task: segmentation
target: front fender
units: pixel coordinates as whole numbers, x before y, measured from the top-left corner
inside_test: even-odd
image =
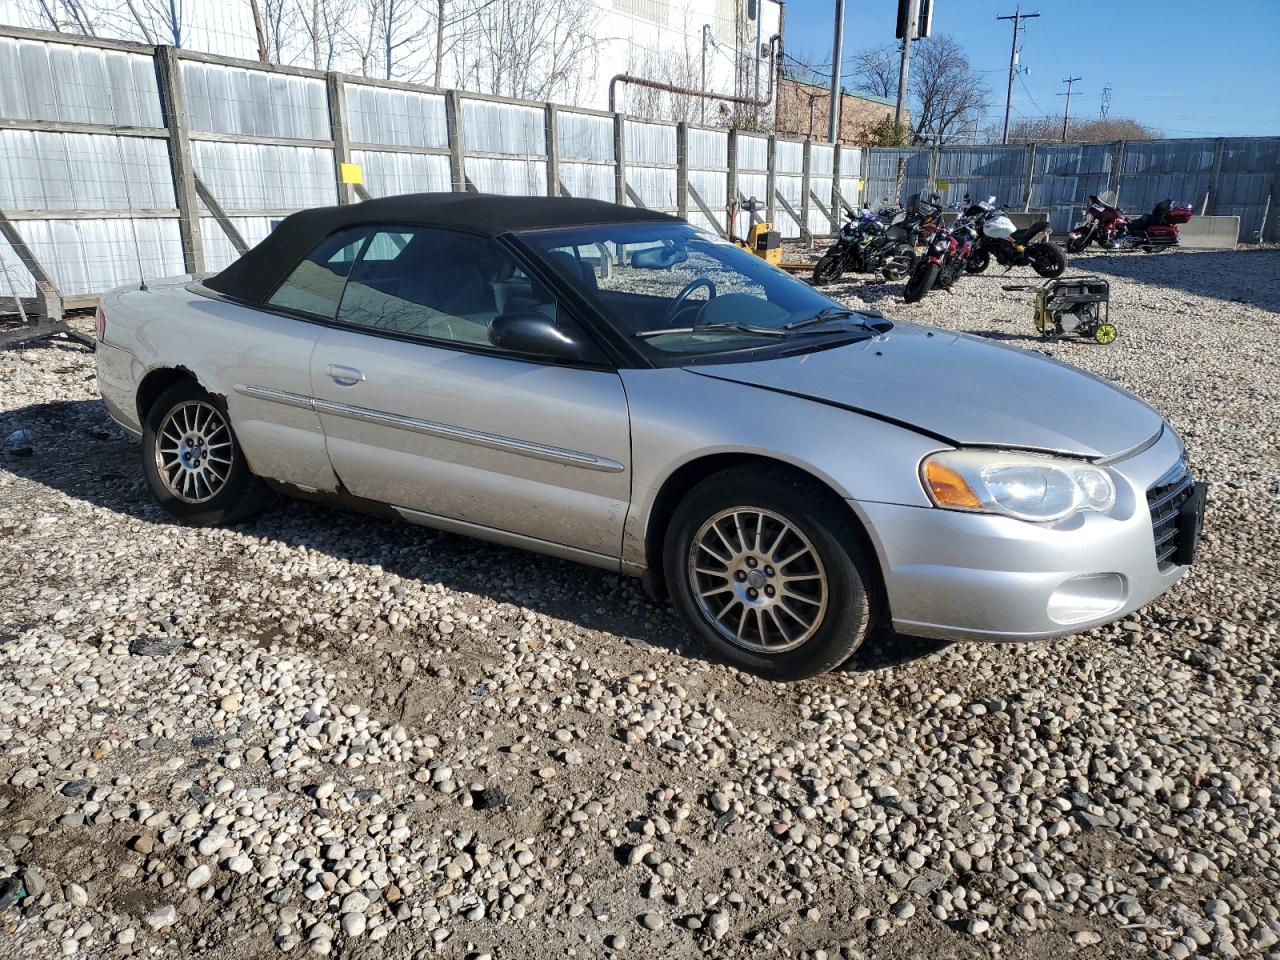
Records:
[[[931,505],[919,481],[920,460],[948,445],[899,425],[814,400],[777,393],[763,388],[700,376],[679,368],[620,370],[627,393],[632,427],[633,489],[623,537],[623,561],[637,568],[646,565],[645,545],[655,503],[666,482],[683,467],[699,459],[730,454],[768,458],[796,467],[816,478],[843,499],[927,507]]]

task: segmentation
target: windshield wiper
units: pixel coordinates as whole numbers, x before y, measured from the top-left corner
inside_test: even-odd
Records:
[[[782,329],[789,332],[835,319],[847,317],[865,317],[869,319],[883,321],[883,315],[877,311],[862,311],[849,308],[832,306],[825,308],[812,316],[789,322]],[[878,329],[875,324],[859,321],[856,325],[869,329]]]
[[[786,328],[776,328],[756,326],[742,323],[711,323],[696,326],[676,328],[664,328],[640,331],[633,334],[633,338],[644,339],[670,334],[694,334],[708,332],[733,332],[772,337],[786,337]]]

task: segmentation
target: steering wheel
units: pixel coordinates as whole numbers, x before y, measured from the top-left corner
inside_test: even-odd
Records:
[[[714,282],[708,278],[701,277],[693,280],[686,285],[672,302],[664,316],[662,325],[666,327],[671,326],[674,320],[691,294],[699,288],[706,288],[709,293],[708,302],[718,296]]]

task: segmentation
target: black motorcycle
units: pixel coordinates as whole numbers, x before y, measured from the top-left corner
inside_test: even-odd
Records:
[[[865,273],[879,273],[886,281],[896,281],[908,275],[913,268],[916,256],[913,240],[920,221],[919,214],[910,209],[887,208],[877,213],[865,205],[858,215],[850,214],[847,222],[842,228],[834,245],[825,252],[814,267],[813,284],[817,286],[836,281],[846,272]]]
[[[963,215],[973,219],[977,229],[976,241],[965,265],[966,272],[977,274],[985,271],[993,258],[1002,266],[1007,268],[1030,265],[1038,275],[1050,279],[1061,277],[1067,267],[1063,250],[1048,240],[1051,230],[1048,220],[1042,220],[1020,229],[1015,228],[1014,224],[996,204],[994,196],[980,202],[972,202],[966,194]]]

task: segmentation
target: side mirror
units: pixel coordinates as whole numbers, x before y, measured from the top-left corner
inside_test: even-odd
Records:
[[[553,319],[538,311],[518,311],[499,315],[489,324],[488,337],[491,344],[501,349],[537,357],[567,361],[584,360],[587,352],[578,340],[556,325]]]

